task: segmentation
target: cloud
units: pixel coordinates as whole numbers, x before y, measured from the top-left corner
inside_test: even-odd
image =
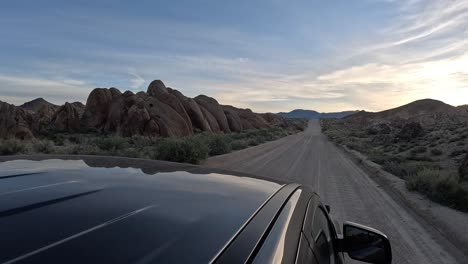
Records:
[[[309,108],[321,111],[332,111],[354,109],[381,110],[421,98],[431,97],[455,104],[465,103],[467,82],[468,2],[457,0],[448,2],[443,0],[366,0],[367,4],[384,9],[383,17],[368,16],[365,34],[353,34],[362,30],[346,19],[352,12],[341,14],[335,6],[328,6],[319,17],[309,14],[297,20],[283,17],[295,23],[280,25],[288,29],[287,33],[277,30],[275,22],[267,29],[246,28],[237,23],[215,23],[174,19],[160,16],[127,17],[127,13],[117,18],[108,13],[96,14],[77,9],[71,14],[65,13],[58,17],[68,31],[83,37],[77,39],[70,35],[66,37],[50,25],[56,24],[51,16],[26,21],[20,16],[7,17],[20,27],[7,42],[19,38],[22,45],[29,45],[27,39],[35,39],[34,45],[27,46],[28,50],[62,55],[58,57],[51,56],[22,58],[26,63],[21,70],[11,72],[7,63],[0,67],[0,99],[20,103],[40,96],[58,103],[68,100],[85,100],[92,88],[113,86],[123,89],[139,90],[153,79],[160,79],[189,96],[204,94],[212,96],[222,103],[251,108],[256,111],[287,111],[293,108]],[[27,27],[37,23],[43,30],[28,32]],[[306,20],[311,17],[330,18],[322,20]],[[55,45],[46,45],[50,39]],[[13,62],[22,61],[14,57]],[[329,26],[333,23],[337,23],[336,27]]]
[[[46,79],[35,77],[27,76],[0,75],[0,100],[15,104],[21,104],[27,101],[40,97],[42,97],[56,104],[62,104],[66,101],[84,101],[91,89],[84,81],[69,79]]]
[[[137,89],[141,88],[141,87],[145,82],[145,81],[142,77],[137,74],[130,73],[132,74],[129,75],[131,75],[135,78],[130,79],[130,87],[133,89]]]

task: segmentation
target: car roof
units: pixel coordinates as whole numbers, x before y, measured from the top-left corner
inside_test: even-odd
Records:
[[[73,156],[72,160],[56,159],[50,156],[28,159],[24,157],[2,158],[0,164],[0,246],[2,250],[0,262],[24,260],[43,263],[72,262],[133,263],[162,262],[209,262],[226,248],[264,204],[283,188],[284,184],[237,173],[209,169],[196,166],[131,159]]]

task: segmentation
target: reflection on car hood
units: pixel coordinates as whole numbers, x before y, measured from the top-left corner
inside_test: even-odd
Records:
[[[152,262],[165,263],[209,262],[266,200],[280,188],[282,184],[254,178],[217,173],[195,166],[130,159],[102,158],[89,158],[76,160],[16,160],[0,162],[0,255],[0,263],[11,261],[23,261],[34,263],[148,263]],[[116,167],[119,163],[124,165],[139,164],[139,168],[129,168]]]

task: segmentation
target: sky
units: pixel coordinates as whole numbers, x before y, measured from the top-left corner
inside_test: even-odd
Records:
[[[148,0],[132,1],[110,0],[90,1],[34,0],[28,1],[17,0],[0,2],[0,100],[19,105],[27,101],[40,97],[57,104],[74,101],[84,102],[92,89],[98,87],[116,87],[122,90],[145,91],[151,81],[157,79],[191,97],[202,94],[214,97],[221,103],[251,109],[257,112],[278,112],[301,108],[326,112],[359,109],[378,111],[405,104],[418,99],[433,98],[454,105],[468,104],[468,1],[448,0],[237,0]]]

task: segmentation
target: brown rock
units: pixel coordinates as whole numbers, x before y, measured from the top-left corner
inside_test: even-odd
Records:
[[[35,117],[40,124],[49,124],[56,111],[59,109],[59,106],[56,106],[44,105],[35,113]]]
[[[218,124],[220,130],[224,132],[231,132],[228,123],[226,116],[224,113],[223,109],[215,99],[204,95],[200,95],[194,98],[194,100],[199,104],[197,105],[201,106],[207,110],[216,120]]]
[[[25,103],[20,106],[18,106],[26,110],[30,111],[34,113],[37,113],[41,108],[45,107],[56,110],[60,107],[59,106],[51,103],[42,98],[38,98],[31,101]]]
[[[0,101],[0,138],[9,138],[28,139],[32,139],[38,128],[37,121],[34,120],[32,113],[25,110],[19,107]]]
[[[185,121],[190,130],[192,130],[192,124],[191,120],[184,107],[180,100],[173,93],[172,95],[173,90],[165,86],[163,82],[159,80],[154,80],[149,86],[147,92],[148,95],[155,97],[161,102],[168,105],[176,111]]]
[[[243,128],[242,121],[237,111],[238,110],[233,107],[229,106],[223,106],[224,112],[226,116],[230,130],[234,132],[239,132],[243,130]]]
[[[64,132],[77,132],[80,128],[80,113],[83,112],[83,105],[80,103],[70,103],[66,102],[65,104],[58,109],[54,115],[51,120],[50,127],[52,130]]]
[[[252,129],[268,128],[271,127],[269,122],[265,119],[263,115],[252,112],[250,109],[242,109],[236,108],[232,106],[227,106],[222,106],[227,117],[229,122],[230,127],[232,131],[238,131]],[[270,117],[275,120],[279,120],[278,119],[275,114],[274,116]]]
[[[153,96],[143,96],[139,97],[143,99],[143,106],[148,112],[152,120],[158,125],[159,129],[160,135],[164,137],[175,136],[188,136],[193,134],[193,131],[191,125],[187,124],[186,119],[181,116],[175,109],[168,105],[162,102]]]
[[[168,88],[171,93],[178,98],[178,99],[182,104],[190,119],[193,127],[201,130],[202,131],[207,131],[211,132],[211,128],[208,122],[205,118],[202,111],[196,101],[191,98],[186,97],[181,93],[178,91],[174,89],[170,89]]]
[[[81,121],[83,127],[87,129],[102,129],[107,122],[108,114],[109,116],[110,107],[114,99],[119,98],[122,94],[118,89],[114,88],[106,89],[108,88],[95,88],[90,94],[87,100],[86,105]]]
[[[204,117],[204,118],[210,127],[210,131],[213,132],[221,132],[221,130],[217,121],[215,117],[206,109],[203,106],[199,105],[199,107]]]

